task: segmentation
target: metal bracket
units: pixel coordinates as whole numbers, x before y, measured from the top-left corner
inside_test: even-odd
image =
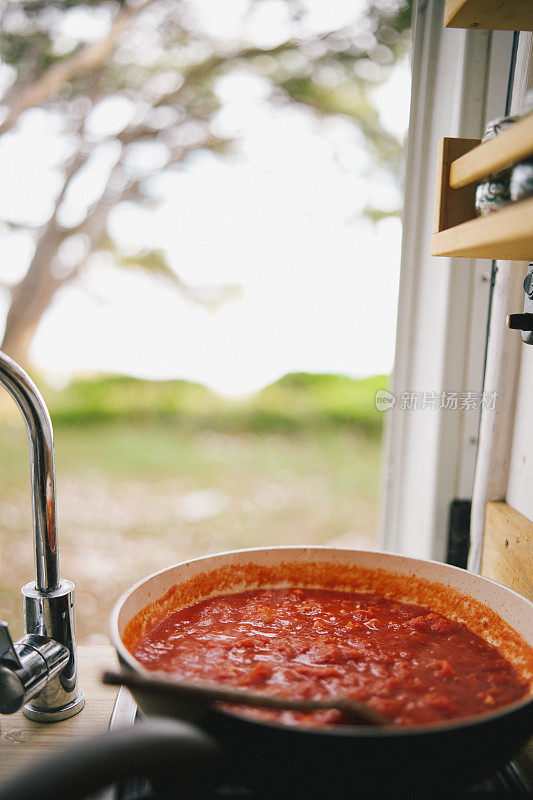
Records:
[[[529,263],[528,270],[523,285],[525,296],[523,314],[512,314],[507,317],[507,326],[511,329],[521,330],[522,334],[522,341],[527,344],[533,344],[533,263]]]

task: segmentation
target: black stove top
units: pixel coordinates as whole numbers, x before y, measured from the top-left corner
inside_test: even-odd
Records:
[[[280,787],[275,797],[257,793],[240,784],[224,784],[208,789],[199,789],[185,795],[174,786],[158,786],[156,791],[144,776],[136,776],[119,785],[113,787],[104,794],[94,800],[150,800],[295,800]],[[440,800],[533,800],[533,759],[526,749],[518,758],[510,762],[492,777],[462,792],[446,796],[438,795]],[[110,727],[133,725],[139,718],[139,712],[129,692],[123,687],[118,696]],[[434,800],[434,795],[413,796],[412,800]],[[358,800],[357,790],[345,800]],[[394,796],[385,800],[395,800]]]
[[[449,800],[525,800],[533,798],[533,787],[515,762],[510,762],[505,768],[491,778],[471,788],[467,791],[459,795],[455,795]],[[141,777],[137,777],[120,786],[115,787],[109,799],[116,800],[182,800],[179,792],[173,792],[170,788],[156,793],[148,781]],[[193,800],[291,800],[283,794],[282,787],[275,798],[260,796],[242,786],[228,785],[223,785],[200,795]],[[415,800],[433,800],[429,796]],[[346,800],[357,800],[356,794]]]
[[[449,796],[445,800],[525,800],[533,798],[533,785],[525,771],[518,761],[512,761],[492,777],[470,788],[466,792]],[[113,787],[104,800],[183,800],[182,793],[171,787],[155,790],[145,777],[133,777],[121,785]],[[209,790],[201,790],[193,795],[186,794],[187,800],[291,800],[291,796],[286,796],[281,786],[275,798],[256,793],[240,785],[221,785]],[[425,795],[412,800],[433,800],[432,796]],[[346,800],[357,800],[357,793],[346,798]]]

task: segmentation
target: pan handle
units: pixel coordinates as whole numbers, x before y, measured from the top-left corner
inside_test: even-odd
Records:
[[[152,718],[130,728],[119,729],[83,740],[40,761],[0,786],[0,800],[56,800],[67,797],[71,800],[78,800],[115,782],[139,774],[150,776],[171,770],[176,774],[177,794],[179,798],[180,783],[198,775],[211,774],[222,754],[222,746],[206,734],[190,724],[166,719]],[[209,770],[204,769],[209,763]]]

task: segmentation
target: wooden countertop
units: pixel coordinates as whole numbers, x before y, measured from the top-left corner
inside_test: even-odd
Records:
[[[106,732],[110,719],[117,693],[116,687],[106,687],[100,681],[100,675],[106,667],[116,667],[117,660],[114,648],[110,646],[82,646],[78,647],[79,663],[79,683],[85,694],[85,706],[81,712],[68,720],[52,723],[41,723],[30,721],[20,712],[0,717],[0,784],[10,776],[23,769],[28,761],[37,759],[55,751],[59,751],[74,740]]]

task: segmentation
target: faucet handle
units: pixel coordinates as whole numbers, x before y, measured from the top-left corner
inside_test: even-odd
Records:
[[[4,621],[0,619],[0,664],[17,669],[22,667],[19,657],[16,651],[9,631],[8,624]]]
[[[70,661],[71,653],[67,646],[40,634],[24,634],[17,642],[13,642],[6,622],[0,620],[0,714],[11,714],[18,710],[28,701],[39,703],[39,695],[51,688],[50,680],[55,679],[57,685],[51,690],[57,694],[61,674]],[[70,708],[62,708],[60,716],[68,717]],[[42,717],[43,710],[33,709],[29,709]],[[80,705],[80,697],[75,702]],[[43,712],[48,714],[50,710]]]
[[[18,710],[23,705],[25,697],[25,689],[24,684],[20,677],[19,672],[22,668],[22,665],[14,645],[8,628],[8,624],[4,621],[0,619],[0,713],[4,714],[8,714]]]

